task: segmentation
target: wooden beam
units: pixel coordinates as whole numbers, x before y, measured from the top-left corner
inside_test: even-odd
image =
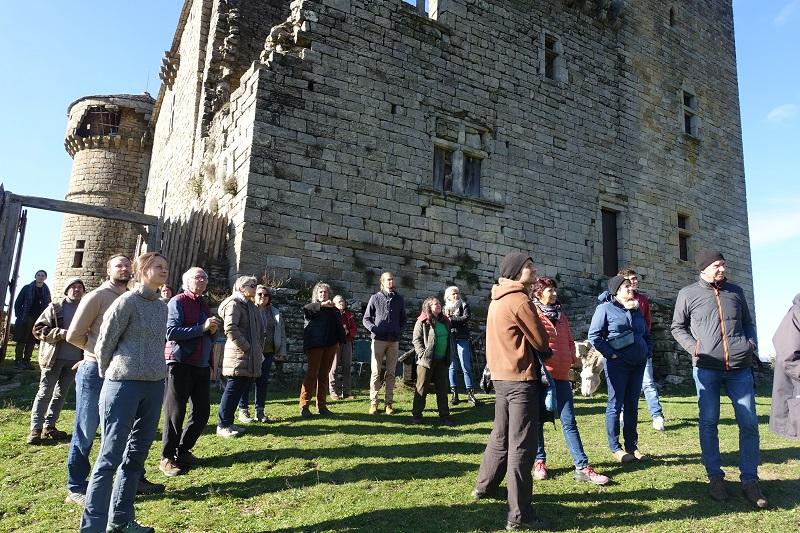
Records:
[[[12,195],[13,201],[19,201],[22,206],[86,216],[100,218],[111,219],[149,226],[156,226],[158,223],[158,217],[116,208],[95,206],[80,203],[39,197],[16,195]]]

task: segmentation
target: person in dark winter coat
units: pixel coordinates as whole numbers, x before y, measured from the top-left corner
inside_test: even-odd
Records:
[[[644,458],[638,447],[638,404],[646,362],[652,351],[650,336],[631,283],[622,276],[613,276],[608,283],[608,290],[598,297],[600,303],[595,310],[588,333],[589,342],[605,357],[605,370],[608,393],[608,402],[606,410],[606,428],[609,446],[613,456],[622,463]],[[625,449],[619,443],[620,425],[619,416],[623,408],[626,414],[623,430]]]
[[[38,342],[32,330],[36,320],[51,302],[51,296],[49,288],[45,283],[47,276],[46,270],[38,270],[35,275],[35,280],[22,288],[15,301],[14,308],[16,319],[14,333],[14,339],[16,343],[15,354],[15,368],[32,369],[31,362],[32,353]]]
[[[415,325],[412,340],[416,355],[417,371],[417,378],[413,401],[412,416],[412,423],[419,424],[423,422],[422,414],[425,407],[428,383],[433,380],[436,391],[437,405],[439,416],[443,424],[449,426],[453,425],[450,415],[447,399],[447,372],[454,350],[454,341],[451,331],[451,325],[448,319],[442,312],[442,306],[437,298],[431,297],[423,302],[421,312]]]
[[[747,499],[758,508],[766,508],[769,502],[760,491],[757,472],[760,452],[759,435],[752,364],[757,344],[755,327],[742,289],[726,280],[726,262],[721,252],[714,250],[700,250],[694,256],[700,276],[698,281],[681,289],[676,299],[671,330],[674,338],[692,356],[693,372],[698,397],[699,419],[699,436],[702,459],[709,479],[709,493],[717,502],[728,499],[719,445],[718,428],[720,413],[720,393],[723,386],[732,403],[739,432],[739,468],[743,491]]]
[[[793,299],[793,304],[781,322],[773,338],[773,342],[776,352],[774,371],[772,402],[772,409],[769,426],[771,432],[779,435],[800,440],[800,293]]]
[[[309,407],[312,391],[315,395],[318,414],[329,417],[332,413],[326,406],[326,401],[329,390],[329,372],[339,347],[346,340],[340,313],[331,299],[331,288],[327,283],[319,282],[313,287],[311,302],[302,308],[305,319],[303,334],[303,348],[307,358],[307,368],[301,389],[299,401],[302,418],[312,417]]]
[[[463,374],[465,387],[467,392],[467,401],[471,406],[475,406],[479,403],[474,394],[474,382],[472,370],[471,341],[469,322],[471,316],[469,304],[460,295],[460,289],[456,286],[450,286],[445,291],[445,303],[443,311],[450,323],[451,331],[456,350],[455,355],[452,359],[449,366],[449,382],[452,396],[450,405],[458,405],[460,401],[457,390],[458,369],[460,368]]]

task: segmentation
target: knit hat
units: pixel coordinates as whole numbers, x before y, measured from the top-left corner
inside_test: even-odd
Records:
[[[704,249],[699,251],[695,254],[695,258],[697,269],[701,271],[705,270],[709,265],[715,262],[721,260],[725,260],[721,252],[717,250],[708,249]]]
[[[520,253],[511,253],[505,256],[500,267],[500,277],[510,279],[517,279],[523,267],[528,260],[533,261],[531,257],[524,253]]]
[[[78,283],[83,287],[84,291],[86,290],[85,284],[83,282],[79,277],[75,277],[69,279],[65,282],[64,295],[67,295],[67,293],[71,285]]]
[[[625,281],[627,281],[625,277],[617,275],[609,279],[608,284],[608,289],[611,296],[616,295],[616,294]]]

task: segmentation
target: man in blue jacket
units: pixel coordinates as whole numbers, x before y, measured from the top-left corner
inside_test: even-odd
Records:
[[[699,435],[702,459],[709,479],[709,493],[716,501],[725,501],[728,496],[721,464],[718,431],[720,412],[720,395],[723,384],[733,406],[739,431],[739,462],[740,478],[745,497],[759,509],[768,507],[768,502],[759,489],[757,470],[760,461],[759,436],[752,365],[757,344],[756,330],[742,289],[726,280],[726,263],[722,253],[716,250],[699,250],[695,258],[700,275],[698,281],[680,290],[677,297],[671,329],[674,338],[692,356],[693,372],[698,397],[699,417]]]
[[[45,282],[48,274],[43,270],[38,270],[35,275],[35,280],[22,288],[15,302],[14,307],[16,319],[14,334],[14,339],[16,343],[15,356],[15,368],[32,369],[31,361],[32,353],[38,342],[32,331],[33,325],[39,316],[51,302],[51,297],[49,289]]]
[[[376,414],[378,409],[378,395],[381,385],[381,371],[382,363],[385,357],[385,411],[388,416],[394,413],[392,403],[398,352],[399,348],[399,340],[406,323],[406,316],[403,297],[395,291],[393,274],[385,271],[381,276],[381,290],[370,298],[363,316],[363,325],[372,335],[371,354],[370,405],[369,414]]]

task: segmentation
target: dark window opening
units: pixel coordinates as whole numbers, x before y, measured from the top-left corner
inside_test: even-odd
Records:
[[[120,112],[113,110],[109,110],[103,107],[92,107],[87,110],[77,130],[77,135],[81,137],[115,135],[119,133],[120,117]]]
[[[480,196],[480,180],[482,159],[465,155],[464,160],[464,195],[478,197]]]
[[[557,40],[553,35],[545,34],[545,77],[551,79],[555,79],[556,73],[556,63],[559,55],[556,49]]]
[[[397,106],[396,104],[392,104],[391,107],[391,114],[396,114],[397,110]]]
[[[434,149],[434,169],[433,184],[435,189],[445,192],[451,192],[453,187],[453,175],[452,168],[453,152],[444,148],[436,146]]]
[[[611,277],[616,275],[619,270],[618,250],[619,250],[617,223],[617,212],[604,209],[602,211],[602,229],[603,271],[604,275]]]
[[[686,215],[678,214],[678,228],[685,230],[689,228],[687,226],[688,222],[688,216]]]
[[[313,81],[309,81],[308,84],[308,90],[312,92],[314,91],[314,83]]]
[[[675,11],[674,7],[671,7],[669,11],[669,24],[671,27],[675,26],[676,21],[675,18]]]
[[[79,250],[81,250],[85,249],[85,240],[77,240],[76,243],[75,248]]]
[[[684,261],[688,261],[688,244],[689,236],[685,234],[679,234],[679,256],[680,260]]]
[[[83,266],[83,262],[84,252],[82,251],[75,251],[73,257],[72,268],[80,268]]]
[[[697,136],[697,100],[695,96],[689,92],[683,91],[682,95],[683,101],[684,133],[694,136]]]
[[[683,94],[683,100],[684,106],[689,107],[687,108],[694,109],[695,107],[695,96],[690,93],[684,91]]]

